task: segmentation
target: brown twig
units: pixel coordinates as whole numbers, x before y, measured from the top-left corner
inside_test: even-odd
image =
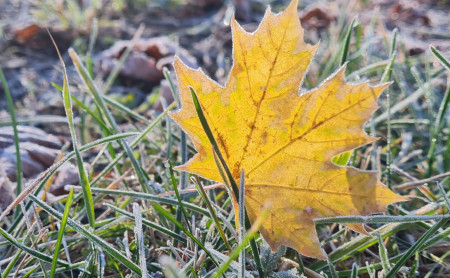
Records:
[[[399,190],[415,188],[417,186],[423,185],[427,183],[439,180],[448,176],[450,176],[450,171],[445,173],[437,175],[433,177],[421,180],[413,181],[401,184],[402,185],[394,186],[395,189]]]

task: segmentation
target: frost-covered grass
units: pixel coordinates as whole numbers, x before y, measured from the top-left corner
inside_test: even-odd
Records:
[[[109,276],[114,277],[158,277],[160,271],[168,277],[244,277],[259,276],[270,277],[329,276],[356,277],[365,273],[372,277],[416,277],[431,277],[450,273],[445,258],[449,255],[450,229],[446,224],[449,218],[450,154],[448,102],[450,98],[449,61],[432,46],[426,54],[416,57],[408,57],[396,32],[383,37],[370,32],[363,36],[357,21],[344,21],[337,25],[338,34],[325,35],[313,66],[306,79],[305,87],[314,87],[344,63],[348,62],[347,81],[394,82],[379,100],[380,107],[366,127],[368,133],[381,138],[377,142],[335,159],[336,163],[367,169],[379,169],[382,181],[399,194],[410,197],[412,201],[391,206],[385,215],[362,217],[347,217],[317,220],[317,229],[321,243],[329,257],[329,261],[319,261],[303,257],[291,249],[281,248],[273,253],[256,230],[257,223],[238,230],[230,192],[210,182],[171,170],[173,165],[180,165],[195,152],[190,141],[166,114],[178,105],[169,103],[163,113],[152,113],[150,120],[107,96],[109,89],[115,81],[121,63],[105,82],[98,82],[88,69],[93,69],[89,56],[69,50],[72,64],[60,66],[64,75],[65,84],[55,84],[54,96],[62,98],[72,138],[73,151],[66,151],[65,156],[34,180],[24,185],[21,179],[20,155],[17,160],[17,198],[0,217],[0,272],[3,277],[73,277]],[[42,193],[59,167],[72,161],[77,164],[80,175],[80,185],[68,188],[70,194],[51,204],[41,198]],[[364,223],[373,228],[372,237],[358,235],[344,227],[342,223]],[[97,139],[83,145],[76,139],[87,123]],[[13,103],[5,79],[0,71],[9,106],[12,126],[17,126]],[[65,67],[75,67],[79,76],[67,76]],[[385,41],[386,49],[372,49],[375,41]],[[71,90],[78,90],[86,95],[83,101],[75,97]],[[176,83],[167,70],[166,77],[172,85]],[[243,202],[239,202],[240,215],[244,215]],[[177,100],[177,88],[171,87]],[[239,226],[246,227],[243,220]]]

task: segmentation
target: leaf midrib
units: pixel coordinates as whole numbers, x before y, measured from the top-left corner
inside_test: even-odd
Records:
[[[243,149],[239,163],[235,167],[235,171],[237,168],[237,172],[239,172],[246,153],[247,153],[247,149],[252,138],[253,132],[255,128],[255,124],[264,99],[272,76],[273,71],[277,63],[278,59],[285,37],[288,28],[287,26],[284,30],[283,36],[281,40],[276,53],[275,58],[269,71],[269,74],[260,100],[257,104],[256,109],[251,125],[250,133],[247,137],[246,143]],[[252,87],[250,83],[250,78],[248,74],[248,70],[246,70],[247,75],[247,79],[249,83],[250,93],[252,96]],[[268,22],[269,27],[268,28],[269,32],[271,32],[270,22]],[[245,56],[243,54],[244,63],[246,64]],[[290,17],[287,25],[288,27],[290,23]],[[242,45],[240,39],[239,40],[239,44]]]

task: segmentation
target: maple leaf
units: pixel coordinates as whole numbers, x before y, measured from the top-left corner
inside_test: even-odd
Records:
[[[211,180],[223,182],[215,161],[212,147],[195,110],[189,87],[195,90],[208,124],[234,179],[239,183],[241,169],[245,170],[246,198],[245,204],[250,220],[254,221],[265,204],[270,203],[270,214],[259,230],[274,251],[281,245],[292,247],[305,256],[326,259],[326,254],[320,247],[313,219],[318,218],[351,215],[365,215],[383,212],[388,204],[408,200],[391,191],[376,178],[376,172],[362,171],[354,168],[335,165],[331,160],[334,156],[377,140],[365,134],[363,126],[377,108],[376,100],[388,84],[371,87],[366,83],[354,85],[344,82],[344,66],[316,89],[299,95],[299,89],[318,44],[313,46],[303,42],[303,32],[297,14],[297,0],[293,0],[283,13],[272,14],[269,7],[261,24],[254,33],[248,33],[232,18],[233,54],[234,63],[225,87],[207,77],[202,71],[189,68],[177,58],[174,63],[181,95],[182,109],[170,115],[191,138],[198,153],[184,165],[180,166],[176,170],[191,172]],[[366,234],[362,224],[347,224],[351,229]]]

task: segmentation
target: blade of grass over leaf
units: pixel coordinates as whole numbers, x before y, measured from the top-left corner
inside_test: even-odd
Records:
[[[219,169],[224,169],[228,180],[230,184],[237,202],[239,202],[239,190],[235,181],[221,153],[217,143],[213,135],[206,119],[204,115],[196,93],[192,87],[189,87],[193,101],[195,109],[200,121],[203,128],[213,148],[214,152],[217,156],[220,163],[218,166]],[[258,251],[256,243],[254,239],[250,237],[250,245],[252,250],[255,263],[257,267],[258,273],[261,277],[265,277],[262,269]],[[251,225],[247,212],[245,216],[246,229],[250,229]]]
[[[220,162],[223,169],[224,169],[229,181],[236,199],[239,200],[239,190],[235,181],[223,157],[216,141],[213,135],[205,116],[204,116],[202,108],[200,104],[196,93],[192,87],[189,87],[191,94],[197,114],[204,130]]]
[[[51,267],[50,277],[53,278],[56,272],[57,262],[60,249],[64,234],[65,227],[69,216],[70,206],[71,208],[73,197],[73,189],[71,189],[67,198],[65,207],[61,223],[59,229],[59,231],[56,244],[55,245],[54,254]]]
[[[93,243],[101,248],[114,258],[125,266],[139,275],[142,275],[140,267],[130,260],[118,250],[101,238],[93,233],[89,231],[81,225],[68,217],[67,220],[67,225],[68,225]],[[63,215],[33,195],[29,195],[30,199],[38,206],[46,212],[61,222]]]
[[[92,195],[90,191],[90,183],[88,177],[80,151],[79,152],[77,137],[73,120],[73,116],[71,99],[71,95],[69,89],[69,85],[67,73],[64,61],[63,60],[55,41],[49,32],[50,37],[56,49],[61,65],[63,69],[63,102],[69,125],[71,135],[72,143],[76,157],[79,179],[83,189],[83,197],[84,201],[87,211],[88,219],[91,227],[94,227],[95,223],[94,203],[93,202]]]
[[[175,169],[193,173],[212,181],[223,182],[219,169],[223,168],[234,192],[240,169],[246,169],[247,195],[246,210],[252,222],[259,215],[262,203],[273,203],[270,221],[263,224],[260,232],[272,249],[282,245],[289,246],[308,256],[325,260],[326,254],[319,244],[313,220],[314,216],[329,216],[382,213],[389,204],[407,200],[388,189],[378,178],[375,172],[370,173],[349,167],[340,167],[329,161],[336,155],[374,141],[361,128],[377,108],[376,99],[389,84],[383,84],[371,87],[368,83],[350,84],[345,81],[345,70],[344,66],[316,88],[304,93],[299,93],[303,78],[319,45],[308,45],[303,39],[303,34],[296,9],[298,1],[294,0],[284,11],[277,15],[268,10],[259,28],[250,34],[232,18],[233,47],[233,66],[225,85],[220,85],[212,81],[204,72],[190,68],[179,59],[174,62],[183,104],[183,108],[169,115],[190,135],[197,151],[193,158]],[[365,233],[362,225],[352,225],[355,230]],[[220,166],[216,165],[213,155],[217,155]]]

